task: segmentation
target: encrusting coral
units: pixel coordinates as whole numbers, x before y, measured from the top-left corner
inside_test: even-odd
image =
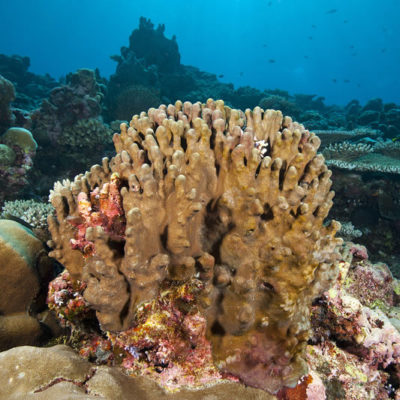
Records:
[[[306,372],[305,349],[309,335],[311,302],[337,277],[337,248],[342,241],[334,236],[340,225],[334,222],[325,227],[324,220],[332,206],[331,175],[321,155],[317,155],[320,139],[279,111],[256,109],[244,112],[226,107],[223,101],[209,99],[206,104],[182,102],[149,110],[133,117],[129,127],[121,124],[121,134],[113,135],[117,156],[92,167],[90,171],[77,176],[74,181],[57,182],[50,196],[57,215],[49,217],[51,255],[65,265],[72,277],[85,282],[84,298],[95,311],[103,331],[109,331],[123,341],[121,331],[140,330],[141,316],[151,308],[157,313],[175,313],[177,309],[184,316],[198,316],[206,321],[206,337],[211,343],[214,363],[221,372],[238,377],[246,384],[274,393],[284,386],[294,386]],[[127,345],[125,349],[134,358],[147,357],[145,348],[139,355],[137,347]],[[173,293],[171,303],[163,307],[160,301],[165,291]],[[174,362],[167,358],[157,365],[161,372]],[[152,320],[153,328],[158,319],[149,315],[144,321]]]

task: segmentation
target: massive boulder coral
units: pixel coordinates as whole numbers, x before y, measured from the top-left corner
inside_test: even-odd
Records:
[[[52,261],[47,255],[42,242],[36,238],[31,230],[15,221],[0,219],[0,351],[16,346],[38,344],[44,335],[44,324],[39,323],[39,313],[45,310],[46,290],[49,281],[54,278]]]
[[[307,340],[309,336],[311,303],[336,277],[337,248],[342,240],[334,238],[339,225],[336,221],[325,227],[324,220],[332,206],[331,175],[322,156],[316,154],[321,140],[279,111],[256,109],[244,112],[226,107],[223,101],[209,99],[206,104],[182,102],[149,110],[133,117],[129,127],[121,124],[121,134],[113,135],[117,155],[70,181],[57,182],[49,198],[57,213],[48,220],[52,238],[52,255],[65,265],[72,277],[86,282],[84,298],[95,310],[103,331],[117,332],[138,326],[141,312],[166,290],[182,287],[179,307],[182,314],[202,314],[207,322],[206,334],[211,343],[214,362],[221,372],[236,376],[249,385],[276,393],[282,386],[294,386],[307,369],[304,359]],[[182,292],[191,287],[189,300]]]

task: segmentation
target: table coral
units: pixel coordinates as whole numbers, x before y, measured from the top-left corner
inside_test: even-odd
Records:
[[[223,102],[210,100],[205,104],[176,101],[175,105],[163,106],[134,116],[129,127],[121,124],[121,134],[113,135],[117,156],[92,167],[90,172],[78,175],[73,182],[67,180],[56,183],[50,197],[57,214],[49,218],[49,228],[52,234],[52,255],[65,265],[74,279],[82,279],[87,285],[83,296],[96,313],[102,329],[116,333],[141,327],[140,308],[159,297],[163,290],[186,285],[200,287],[191,307],[181,309],[184,314],[202,316],[206,322],[206,337],[211,343],[214,363],[221,372],[236,376],[249,385],[273,392],[285,386],[295,386],[299,378],[306,373],[305,350],[309,335],[311,302],[336,278],[337,247],[342,241],[334,237],[339,225],[336,221],[325,227],[324,221],[332,205],[331,176],[322,156],[316,154],[321,141],[280,111],[256,109],[244,112],[228,108]],[[76,221],[82,221],[84,212],[91,222],[95,211],[93,193],[102,191],[117,174],[119,181],[117,196],[111,202],[121,201],[126,224],[117,236],[102,223],[87,223],[81,238],[93,244],[85,258],[81,247],[71,246],[79,230]],[[86,212],[82,208],[82,200],[87,201]]]

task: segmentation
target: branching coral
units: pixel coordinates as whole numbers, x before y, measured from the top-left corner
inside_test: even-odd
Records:
[[[338,233],[339,236],[346,240],[352,240],[355,238],[361,237],[363,233],[362,232],[361,230],[355,228],[353,224],[350,222],[342,222],[341,220],[341,228]]]
[[[53,212],[53,208],[51,204],[43,203],[32,200],[17,200],[13,201],[6,201],[1,209],[0,218],[7,218],[10,216],[17,217],[21,219],[29,224],[34,228],[43,229],[47,229],[47,216]]]
[[[334,221],[328,228],[323,223],[332,204],[331,175],[322,156],[316,154],[321,140],[278,111],[256,109],[243,112],[226,107],[222,101],[208,100],[206,104],[177,103],[134,116],[129,127],[121,124],[121,134],[113,135],[117,155],[71,181],[57,182],[49,197],[57,213],[48,220],[52,238],[52,255],[65,265],[74,278],[81,279],[88,285],[83,296],[96,311],[102,329],[117,332],[140,326],[140,309],[150,304],[166,289],[188,285],[198,287],[194,301],[180,306],[180,311],[187,315],[201,315],[207,323],[206,334],[212,345],[213,359],[220,371],[237,376],[249,385],[276,392],[283,386],[294,386],[306,370],[304,354],[309,331],[310,303],[336,276],[336,249],[341,240],[333,237],[340,225]],[[110,193],[113,179],[118,181],[114,198],[108,196],[109,201],[123,211],[124,225],[114,224],[106,217],[97,222],[99,210],[97,194]],[[75,246],[78,239],[91,242],[90,252],[83,256],[81,247]]]

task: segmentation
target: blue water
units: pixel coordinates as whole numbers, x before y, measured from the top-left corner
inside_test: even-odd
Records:
[[[133,29],[138,27],[140,15],[149,18],[156,24],[165,23],[167,38],[176,35],[181,55],[181,62],[219,75],[222,81],[234,83],[236,87],[248,85],[263,89],[283,89],[293,93],[313,93],[325,97],[327,103],[345,104],[354,97],[362,102],[379,96],[386,102],[400,102],[400,81],[399,77],[400,57],[400,0],[231,0],[173,1],[149,0],[145,1],[123,0],[110,1],[100,0],[0,0],[1,17],[0,32],[0,53],[22,55],[31,57],[31,71],[42,74],[46,72],[57,78],[79,68],[99,68],[102,75],[107,77],[114,72],[116,64],[108,56],[119,53],[119,48],[128,44],[128,38]]]

